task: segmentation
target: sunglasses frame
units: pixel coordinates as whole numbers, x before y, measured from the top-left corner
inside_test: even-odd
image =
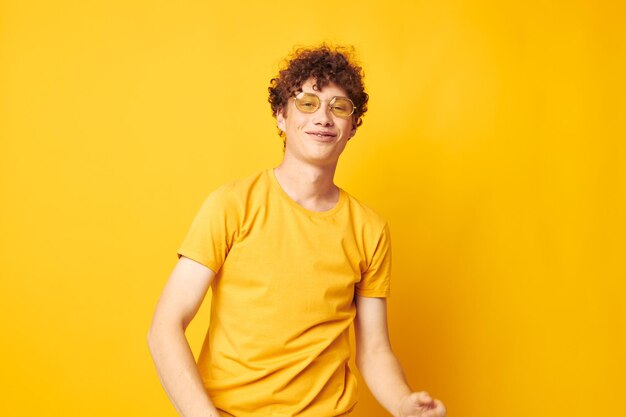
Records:
[[[313,93],[301,91],[293,97],[297,109],[303,113],[308,114],[313,113],[318,110],[321,106],[322,101],[318,95]],[[346,119],[350,118],[354,113],[356,111],[356,107],[351,99],[347,97],[343,96],[333,96],[329,102],[328,105],[331,111],[335,116]],[[333,105],[338,98],[344,99],[350,102],[352,106],[352,110],[349,114],[345,116],[341,116],[335,113]],[[312,96],[316,98],[317,102],[317,106],[311,111],[306,111],[299,108],[297,104],[298,100],[304,96]]]

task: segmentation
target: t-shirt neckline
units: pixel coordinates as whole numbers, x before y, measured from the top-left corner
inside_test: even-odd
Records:
[[[311,217],[326,217],[334,214],[341,209],[346,199],[346,192],[339,186],[339,197],[338,201],[331,209],[324,211],[312,211],[302,206],[294,200],[287,194],[278,181],[275,175],[274,168],[269,168],[264,172],[280,196],[290,205],[298,211]]]

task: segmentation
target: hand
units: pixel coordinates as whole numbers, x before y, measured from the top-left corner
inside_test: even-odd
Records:
[[[433,400],[427,392],[423,391],[421,392],[415,392],[408,395],[401,400],[399,407],[399,417],[445,417],[446,413],[446,410],[442,402],[438,400]]]

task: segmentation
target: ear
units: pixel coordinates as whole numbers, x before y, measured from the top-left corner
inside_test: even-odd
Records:
[[[276,117],[278,127],[282,132],[286,133],[286,125],[284,113],[284,112],[282,108],[277,111]]]
[[[356,133],[357,128],[356,123],[354,123],[351,125],[353,126],[350,132],[348,139],[349,141]]]

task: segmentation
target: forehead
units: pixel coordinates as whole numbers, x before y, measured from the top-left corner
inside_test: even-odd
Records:
[[[340,96],[347,97],[347,94],[345,90],[339,86],[331,82],[319,90],[315,82],[315,78],[310,78],[304,82],[301,87],[302,91],[307,92],[314,93],[323,98],[326,97],[331,98],[335,96]]]

